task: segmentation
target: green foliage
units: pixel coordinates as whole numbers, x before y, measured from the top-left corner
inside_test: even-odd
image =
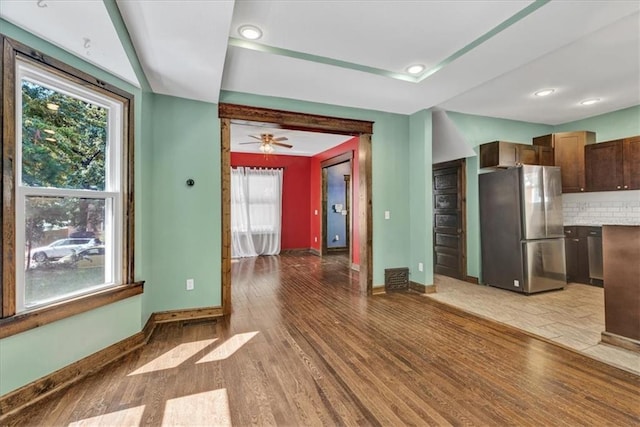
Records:
[[[23,184],[28,186],[104,190],[105,184],[105,158],[107,131],[107,111],[103,108],[24,80],[22,86],[23,129],[22,142],[23,171],[22,176]],[[58,111],[47,109],[47,103],[53,103],[59,106]]]

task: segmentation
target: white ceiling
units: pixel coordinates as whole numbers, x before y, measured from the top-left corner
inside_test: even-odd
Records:
[[[263,126],[256,126],[256,124],[242,124],[232,123],[231,128],[231,152],[260,153],[259,148],[260,142],[248,135],[260,136],[263,133],[270,133],[274,135],[274,138],[285,137],[288,139],[282,142],[294,146],[290,148],[275,146],[275,152],[272,154],[284,155],[307,156],[313,156],[349,140],[354,137],[347,135],[324,134],[302,131],[283,129],[267,124]],[[252,144],[240,144],[245,142],[255,142]]]
[[[640,1],[530,1],[271,1],[175,0],[153,1],[116,0],[146,77],[154,92],[217,103],[221,89],[406,114],[433,107],[460,112],[554,125],[640,104]],[[130,81],[136,80],[102,1],[1,0],[0,13],[2,17]],[[260,25],[265,35],[253,44],[239,42],[238,27],[243,24]],[[406,67],[419,62],[435,73],[416,78],[402,74]],[[557,89],[550,97],[534,99],[532,92],[549,86]],[[603,101],[586,108],[578,103],[593,96]],[[84,38],[91,39],[89,53],[83,48]]]

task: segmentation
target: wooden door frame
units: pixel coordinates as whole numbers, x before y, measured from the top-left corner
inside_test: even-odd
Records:
[[[433,178],[433,171],[440,169],[446,169],[455,167],[459,169],[458,197],[460,198],[461,224],[460,223],[461,231],[460,235],[461,243],[461,248],[460,255],[462,259],[461,266],[461,280],[477,283],[477,279],[474,280],[467,276],[467,244],[466,237],[467,233],[466,220],[466,159],[463,158],[455,160],[433,164],[431,173]],[[434,272],[435,270],[435,258],[436,254],[435,247],[436,243],[435,238],[435,222],[432,227],[434,227],[432,248],[434,257],[433,262]],[[435,210],[435,198],[433,209]]]
[[[321,234],[321,242],[320,249],[321,257],[329,253],[326,240],[327,236],[327,215],[326,200],[325,198],[327,194],[326,168],[343,163],[349,162],[350,174],[353,175],[353,151],[349,149],[349,151],[323,161],[320,163],[321,175]],[[351,267],[352,261],[352,253],[350,243],[351,224],[349,223],[347,227],[348,232],[346,238],[350,257],[349,262]],[[345,220],[349,221],[349,217]],[[345,208],[349,209],[348,206]]]
[[[359,178],[358,186],[359,191],[359,212],[360,264],[359,279],[361,294],[372,295],[373,262],[372,251],[372,186],[371,139],[373,131],[373,122],[339,118],[232,104],[222,103],[219,106],[219,116],[221,123],[221,205],[222,218],[221,291],[222,310],[224,314],[230,314],[232,310],[231,303],[231,237],[230,174],[230,127],[232,119],[276,124],[289,129],[359,136],[358,152]]]

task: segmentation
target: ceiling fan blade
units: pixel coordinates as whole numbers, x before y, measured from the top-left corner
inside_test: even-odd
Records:
[[[271,140],[276,141],[285,141],[289,139],[286,137],[277,137],[279,138],[274,138]]]
[[[239,143],[239,145],[250,144],[261,144],[261,141],[252,141],[250,142],[245,142]]]
[[[272,142],[271,144],[278,146],[289,148],[292,148],[293,146],[289,144],[287,144],[276,142]]]
[[[260,141],[262,141],[262,138],[258,136],[252,135],[248,135],[248,136],[256,139]]]

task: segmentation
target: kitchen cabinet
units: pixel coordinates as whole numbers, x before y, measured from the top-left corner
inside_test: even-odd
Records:
[[[564,226],[565,242],[565,252],[566,266],[567,282],[581,283],[585,284],[589,284],[588,248],[587,243],[588,231],[588,227],[570,226]]]
[[[520,164],[535,165],[552,165],[553,157],[553,152],[551,147],[535,146],[527,144],[523,144],[504,141],[495,141],[480,145],[480,168],[506,168],[516,166]]]
[[[553,151],[554,165],[561,167],[563,193],[578,192],[582,192],[586,190],[585,164],[585,156],[584,152],[585,146],[595,143],[595,133],[587,131],[576,131],[551,134],[533,138],[533,145],[545,147],[550,147]]]
[[[602,334],[602,340],[608,343],[625,347],[636,351],[640,350],[640,290],[640,263],[637,262],[640,257],[640,226],[604,225],[603,230],[605,296],[605,330]]]
[[[610,191],[619,190],[640,189],[640,136],[610,141],[585,146],[586,181],[587,191]]]

